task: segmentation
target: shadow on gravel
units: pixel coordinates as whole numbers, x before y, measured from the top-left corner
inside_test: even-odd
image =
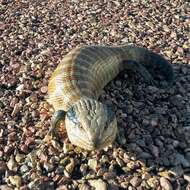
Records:
[[[130,73],[126,73],[119,76],[105,88],[106,93],[102,96],[105,101],[109,99],[115,106],[118,120],[118,124],[120,132],[119,145],[128,153],[133,155],[138,160],[142,161],[150,169],[149,172],[152,175],[168,175],[171,177],[179,177],[186,173],[190,173],[190,65],[180,64],[173,64],[175,75],[175,81],[172,87],[168,89],[160,89],[156,87],[146,85],[138,74]],[[122,176],[122,171],[118,170],[117,174]],[[169,171],[167,174],[163,172],[165,170]],[[175,186],[175,181],[173,185]]]

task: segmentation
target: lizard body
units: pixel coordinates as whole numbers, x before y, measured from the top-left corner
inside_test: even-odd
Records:
[[[161,56],[144,48],[132,46],[82,46],[74,49],[64,57],[51,76],[48,86],[48,93],[49,97],[48,101],[53,105],[55,112],[52,122],[54,127],[56,126],[59,121],[65,119],[65,123],[68,136],[71,142],[76,145],[89,150],[93,150],[102,148],[112,143],[115,138],[117,130],[117,122],[114,114],[110,107],[98,101],[98,98],[103,88],[122,71],[125,69],[130,69],[139,72],[144,77],[146,81],[152,84],[154,83],[153,75],[156,74],[162,75],[170,86],[174,77],[172,68],[170,63]]]

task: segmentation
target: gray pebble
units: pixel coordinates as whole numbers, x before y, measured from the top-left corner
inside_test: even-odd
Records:
[[[190,164],[185,158],[182,154],[179,153],[178,152],[175,156],[176,161],[180,163],[181,165],[182,163],[182,166],[187,168],[188,166],[189,168]]]

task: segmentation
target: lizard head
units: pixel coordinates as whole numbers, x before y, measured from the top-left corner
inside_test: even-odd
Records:
[[[113,142],[116,136],[117,128],[117,123],[115,115],[110,106],[105,105],[100,102],[96,100],[90,99],[88,99],[84,98],[86,99],[81,99],[74,104],[68,111],[65,118],[65,125],[70,142],[82,148],[89,150],[95,150],[103,148],[107,146]]]

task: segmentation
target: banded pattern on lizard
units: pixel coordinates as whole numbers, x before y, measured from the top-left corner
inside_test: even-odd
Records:
[[[158,74],[164,77],[169,87],[172,83],[174,78],[173,70],[171,64],[161,56],[144,48],[132,46],[85,46],[76,48],[66,55],[53,73],[48,85],[49,103],[53,105],[55,112],[52,119],[52,126],[51,131],[52,133],[61,120],[65,120],[65,124],[68,136],[71,142],[76,145],[85,149],[94,150],[106,147],[114,141],[117,131],[117,123],[115,115],[111,108],[98,100],[98,98],[103,88],[123,70],[128,69],[136,71],[140,73],[148,83],[155,84],[154,75]]]

